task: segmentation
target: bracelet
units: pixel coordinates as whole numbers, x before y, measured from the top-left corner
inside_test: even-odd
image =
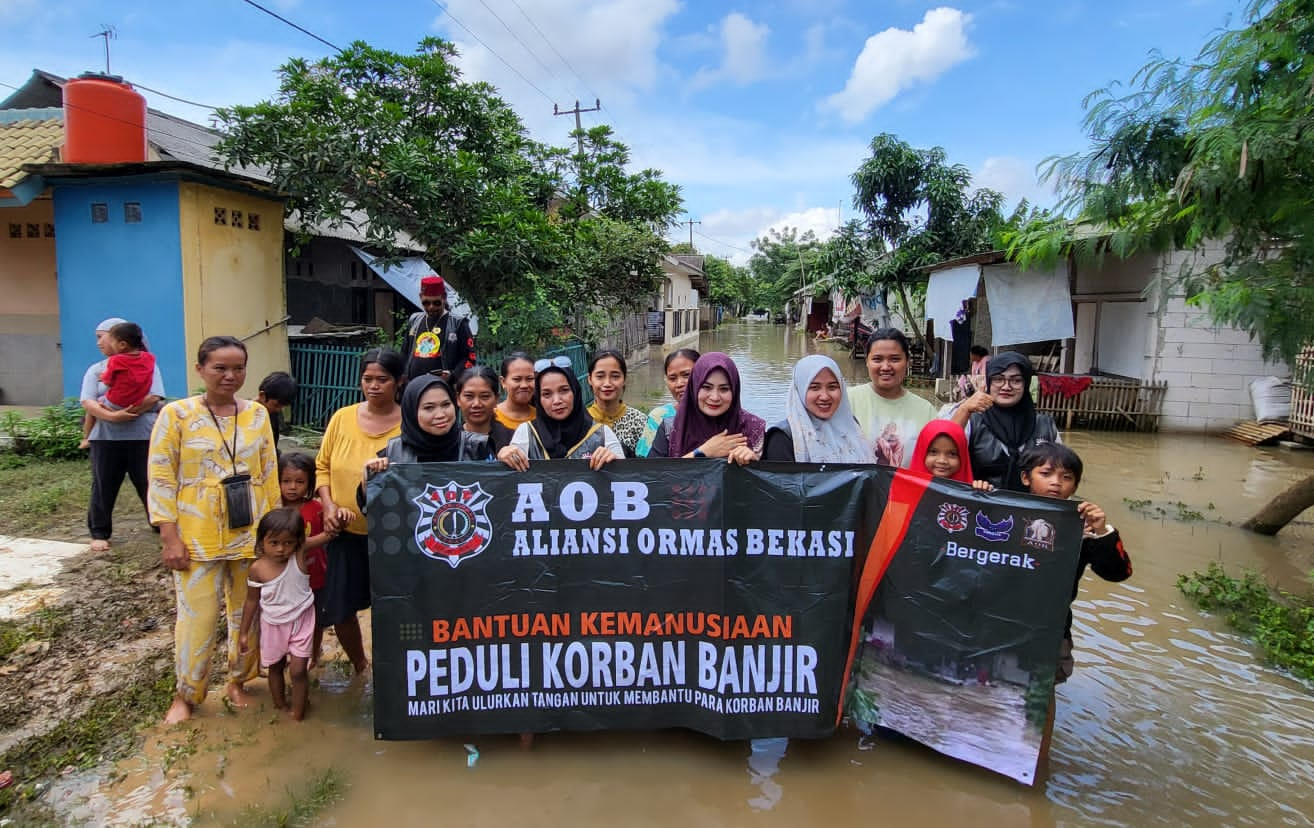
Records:
[[[695,458],[703,458],[707,457],[706,453],[700,447],[693,450],[692,455]]]

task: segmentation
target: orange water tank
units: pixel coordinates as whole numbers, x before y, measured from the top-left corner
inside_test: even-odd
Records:
[[[146,100],[119,76],[87,73],[64,84],[63,97],[66,141],[62,160],[71,163],[102,163],[141,162],[147,160]]]

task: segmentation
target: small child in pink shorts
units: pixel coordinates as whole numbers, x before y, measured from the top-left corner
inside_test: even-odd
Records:
[[[280,508],[267,513],[257,525],[256,549],[259,556],[250,566],[247,577],[247,596],[243,611],[238,644],[242,652],[249,652],[249,636],[254,617],[260,618],[259,645],[262,665],[268,669],[268,683],[275,706],[280,709],[288,708],[284,671],[289,670],[291,682],[291,717],[298,721],[303,718],[308,702],[308,662],[312,652],[315,623],[314,597],[310,585],[305,543],[305,520],[296,508]]]

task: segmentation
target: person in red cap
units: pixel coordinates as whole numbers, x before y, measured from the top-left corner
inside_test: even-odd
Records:
[[[445,282],[440,276],[432,275],[421,278],[420,299],[423,310],[412,315],[408,321],[406,338],[403,352],[407,360],[405,374],[408,379],[431,373],[446,379],[452,378],[464,368],[474,366],[476,362],[475,341],[467,317],[454,317],[448,312]]]

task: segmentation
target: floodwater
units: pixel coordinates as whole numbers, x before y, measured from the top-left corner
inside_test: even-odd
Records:
[[[70,778],[50,793],[71,823],[255,824],[243,808],[287,808],[292,794],[330,768],[347,784],[342,799],[321,812],[316,825],[566,825],[795,826],[801,824],[964,824],[988,826],[1119,825],[1265,826],[1314,824],[1314,689],[1261,663],[1251,645],[1187,603],[1174,586],[1176,577],[1220,559],[1234,572],[1250,566],[1280,584],[1296,588],[1313,565],[1314,527],[1303,523],[1267,539],[1233,527],[1290,482],[1314,471],[1314,453],[1248,448],[1218,437],[1076,433],[1064,437],[1087,461],[1081,494],[1103,506],[1122,533],[1136,570],[1131,581],[1111,585],[1088,575],[1074,609],[1077,671],[1057,692],[1057,720],[1047,779],[1031,789],[902,740],[863,740],[851,729],[820,742],[722,743],[685,731],[546,735],[521,752],[514,737],[479,738],[474,762],[462,741],[380,742],[372,740],[369,685],[345,680],[333,664],[320,670],[309,717],[298,726],[265,707],[230,715],[211,697],[188,726],[150,732],[142,755],[121,762],[108,774]],[[835,346],[818,346],[772,325],[730,325],[702,339],[703,350],[726,350],[737,359],[748,385],[746,407],[772,421],[783,416],[783,393],[792,361],[813,347],[827,348],[856,382],[863,367]],[[630,402],[656,402],[662,390],[659,364],[632,369]]]

